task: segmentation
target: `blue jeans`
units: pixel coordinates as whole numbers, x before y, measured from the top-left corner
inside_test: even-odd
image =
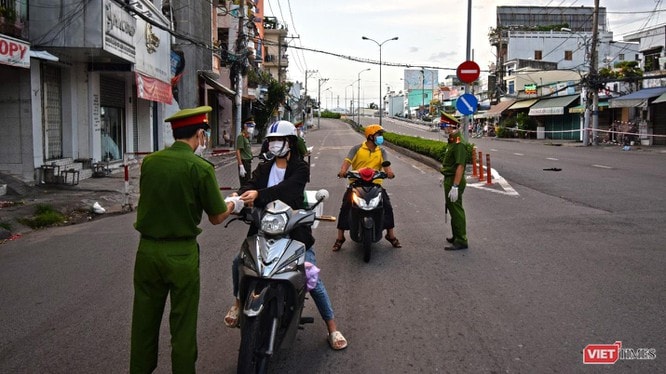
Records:
[[[314,289],[310,290],[309,292],[321,316],[324,321],[329,321],[334,318],[334,314],[328,294],[320,276]],[[236,298],[238,298],[239,288],[239,255],[237,255],[233,261],[232,267],[233,293]],[[313,247],[311,247],[306,250],[305,257],[305,261],[309,262],[316,265],[316,259]]]

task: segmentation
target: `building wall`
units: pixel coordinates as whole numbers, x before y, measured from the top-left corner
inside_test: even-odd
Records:
[[[23,180],[29,180],[33,178],[34,170],[32,163],[32,136],[31,91],[30,69],[0,65],[0,78],[3,83],[0,87],[0,113],[3,117],[0,126],[0,171],[15,175]]]

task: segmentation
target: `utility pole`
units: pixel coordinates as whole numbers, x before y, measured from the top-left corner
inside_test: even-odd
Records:
[[[306,70],[305,73],[305,84],[304,105],[304,109],[303,122],[304,129],[308,130],[307,129],[307,113],[306,111],[309,100],[307,94],[307,84],[309,75],[314,74],[318,72],[317,70]]]
[[[591,39],[590,56],[590,67],[588,77],[588,81],[591,86],[592,92],[592,144],[597,147],[598,143],[598,132],[599,122],[598,101],[599,97],[598,92],[599,86],[598,88],[599,81],[597,71],[598,65],[597,50],[598,26],[599,0],[595,0],[594,2],[592,40]]]
[[[235,136],[237,136],[241,133],[242,119],[242,104],[243,80],[242,69],[239,65],[236,75],[236,85],[235,89],[236,93],[234,97],[235,119],[234,117],[235,132]],[[247,43],[244,32],[245,19],[247,12],[247,6],[245,1],[241,1],[239,16],[239,25],[236,43],[236,54],[239,56],[246,56],[246,47]],[[247,62],[242,60],[235,63],[239,64],[243,64]]]
[[[320,126],[321,108],[320,109],[321,103],[320,96],[322,84],[329,80],[327,79],[329,78],[322,78],[318,79],[318,91],[317,100],[318,114],[318,118],[317,127],[319,130]]]

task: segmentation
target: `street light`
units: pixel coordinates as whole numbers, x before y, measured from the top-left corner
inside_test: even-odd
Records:
[[[384,43],[394,40],[398,40],[397,36],[386,40],[380,43],[373,39],[369,38],[365,36],[362,36],[362,40],[369,40],[375,43],[379,48],[379,124],[381,127],[382,123],[383,110],[382,107],[383,102],[382,95],[382,79],[381,75],[382,65],[382,47]]]
[[[360,124],[360,110],[361,106],[360,105],[360,74],[363,72],[371,70],[370,67],[359,72],[357,76],[359,77],[357,79],[358,83],[358,87],[357,106],[357,126],[361,125]]]
[[[352,82],[352,83],[346,86],[345,89],[345,111],[348,112],[347,92],[347,88],[350,87],[352,88],[351,93],[352,91],[352,98],[351,103],[352,101],[352,108],[353,106],[353,86],[354,82]]]

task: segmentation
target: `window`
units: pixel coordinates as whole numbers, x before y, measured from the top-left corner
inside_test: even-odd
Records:
[[[513,81],[509,81],[508,84],[508,94],[510,95],[514,95],[515,93],[515,82]]]
[[[624,61],[625,59],[625,55],[622,53],[620,53],[618,57],[620,61]]]
[[[535,50],[534,53],[534,59],[537,60],[542,60],[542,51],[540,50]]]
[[[568,61],[572,61],[573,59],[573,51],[568,50],[564,52],[564,59]]]

